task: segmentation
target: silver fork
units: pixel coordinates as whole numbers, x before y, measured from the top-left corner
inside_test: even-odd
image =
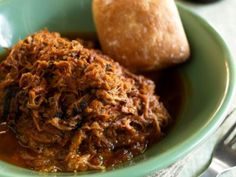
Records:
[[[236,164],[236,121],[227,133],[226,133],[222,139],[216,146],[213,152],[212,160],[211,161],[210,166],[199,176],[202,177],[214,177],[218,176],[223,173],[232,168],[235,168]]]

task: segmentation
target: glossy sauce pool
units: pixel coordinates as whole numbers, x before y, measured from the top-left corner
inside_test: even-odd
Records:
[[[160,96],[160,100],[165,106],[173,119],[173,124],[168,127],[165,131],[168,133],[174,125],[177,120],[179,115],[181,112],[184,105],[187,91],[186,83],[184,77],[178,70],[178,68],[174,68],[168,69],[161,72],[140,73],[151,79],[155,82],[156,88],[155,93]],[[1,117],[0,119],[0,160],[26,168],[28,168],[26,164],[20,157],[20,153],[23,147],[19,144],[14,132],[7,126],[5,122],[1,122]],[[70,34],[63,35],[71,39],[83,36],[81,38],[88,40],[93,40],[95,43],[95,47],[100,47],[95,37],[95,35],[87,34],[74,35],[74,33]],[[0,62],[6,58],[6,54],[2,54],[0,57]]]

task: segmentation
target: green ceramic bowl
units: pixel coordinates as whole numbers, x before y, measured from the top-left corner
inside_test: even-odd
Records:
[[[192,55],[190,60],[185,64],[177,69],[183,74],[187,81],[188,85],[187,99],[183,110],[176,125],[168,135],[159,143],[153,146],[142,155],[134,159],[133,163],[126,164],[116,169],[105,172],[93,172],[73,174],[42,174],[11,165],[4,162],[0,162],[0,177],[29,177],[42,175],[43,176],[83,176],[114,177],[143,176],[155,169],[160,169],[169,165],[185,155],[216,130],[225,117],[227,110],[232,99],[233,92],[235,85],[235,66],[231,57],[225,44],[218,34],[202,19],[184,7],[179,4],[179,10],[191,47]],[[0,0],[0,46],[9,47],[27,35],[46,27],[50,30],[64,33],[69,32],[95,32],[91,11],[91,0],[40,0]]]

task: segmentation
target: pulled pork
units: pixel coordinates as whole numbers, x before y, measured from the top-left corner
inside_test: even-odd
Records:
[[[71,171],[102,170],[132,159],[136,155],[143,153],[148,145],[160,139],[163,135],[162,130],[169,122],[169,115],[154,93],[155,84],[145,77],[132,74],[117,63],[97,50],[85,48],[78,40],[70,40],[63,38],[57,33],[51,33],[44,30],[27,37],[15,45],[6,59],[0,64],[0,116],[14,131],[22,148],[20,155],[30,169],[48,172]]]

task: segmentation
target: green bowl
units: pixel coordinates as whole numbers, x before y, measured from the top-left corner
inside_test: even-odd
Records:
[[[70,173],[44,174],[14,166],[4,162],[0,162],[0,177],[7,177],[52,176],[78,176],[82,177],[86,176],[110,177],[143,176],[149,173],[153,170],[163,168],[171,164],[188,153],[208,136],[213,133],[224,119],[233,96],[233,92],[235,85],[235,66],[233,61],[224,42],[212,27],[211,27],[201,18],[181,5],[179,5],[179,10],[191,47],[192,54],[191,58],[186,64],[179,66],[178,70],[183,74],[187,81],[188,87],[187,98],[182,113],[181,113],[175,126],[172,130],[161,142],[154,145],[142,155],[136,158],[131,162],[113,170],[109,170],[105,172]],[[36,0],[0,0],[0,45],[6,47],[10,47],[20,39],[22,39],[27,35],[37,31],[43,28],[47,28],[52,31],[79,33],[95,32],[91,11],[91,0],[44,0],[40,1]],[[4,51],[1,47],[0,51]]]

